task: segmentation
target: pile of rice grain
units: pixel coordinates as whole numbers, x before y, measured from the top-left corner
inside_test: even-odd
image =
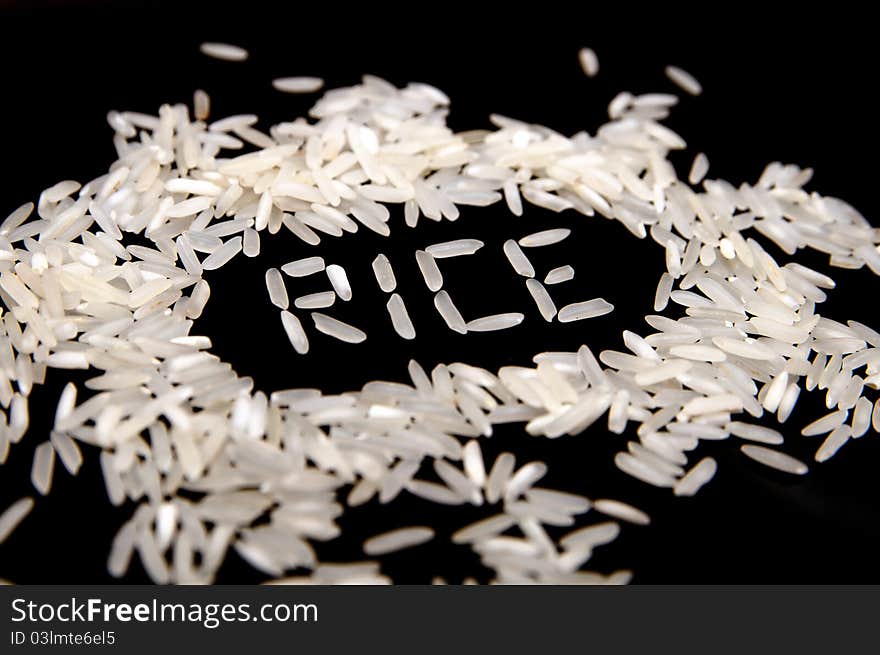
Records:
[[[49,494],[57,460],[74,475],[82,458],[77,443],[97,445],[109,500],[117,506],[129,498],[138,507],[113,539],[107,569],[124,576],[133,551],[156,583],[211,583],[231,548],[274,582],[352,583],[389,582],[376,562],[320,563],[312,544],[340,537],[337,516],[376,497],[384,504],[405,493],[439,504],[483,506],[486,517],[452,534],[453,542],[473,549],[500,583],[626,583],[631,573],[584,571],[594,548],[613,541],[622,528],[614,521],[583,522],[583,515],[594,511],[634,524],[650,522],[645,512],[619,501],[584,497],[536,486],[549,471],[546,462],[520,462],[512,452],[485,462],[480,444],[499,423],[520,422],[529,434],[551,438],[578,434],[607,415],[608,431],[631,436],[614,461],[623,472],[684,497],[694,494],[715,475],[716,461],[699,453],[701,440],[744,439],[743,454],[764,465],[800,475],[808,467],[782,452],[779,433],[741,419],[743,413],[787,420],[802,390],[824,390],[830,413],[804,430],[828,435],[815,457],[824,461],[846,443],[880,427],[880,334],[862,323],[835,321],[816,312],[834,282],[824,274],[770,254],[771,242],[791,258],[805,246],[826,253],[835,267],[880,269],[879,232],[846,202],[803,191],[812,171],[773,162],[754,185],[704,179],[708,162],[696,161],[691,176],[701,189],[679,180],[666,155],[687,144],[661,122],[678,99],[670,94],[619,95],[609,105],[609,123],[570,138],[544,127],[493,114],[494,132],[453,133],[444,122],[450,99],[425,83],[400,88],[368,75],[357,86],[329,90],[304,117],[259,131],[256,116],[242,115],[206,123],[211,100],[201,91],[195,121],[184,105],[163,105],[157,114],[110,112],[118,158],[105,174],[84,184],[63,180],[13,212],[0,226],[0,295],[5,307],[0,324],[0,462],[28,430],[28,395],[52,367],[93,371],[85,386],[92,394],[77,404],[78,388],[69,384],[59,400],[52,435],[36,449],[32,478],[38,493]],[[205,275],[239,255],[258,256],[261,239],[287,228],[309,246],[365,228],[387,236],[398,204],[410,228],[422,218],[456,220],[462,207],[504,203],[518,216],[524,200],[543,209],[615,219],[638,238],[651,237],[665,252],[666,269],[659,282],[650,333],[623,332],[623,351],[540,352],[531,364],[490,371],[457,361],[429,371],[411,361],[409,383],[374,381],[355,391],[330,396],[313,389],[288,389],[267,395],[210,352],[211,339],[192,331],[211,294]],[[267,290],[293,348],[304,353],[309,341],[296,311],[351,297],[344,268],[312,256],[267,272]],[[519,323],[521,314],[487,316],[465,323],[443,286],[436,258],[468,254],[483,244],[449,242],[419,252],[419,265],[444,319],[453,331],[499,329]],[[505,243],[505,252],[547,320],[558,314],[523,249],[564,239],[568,231],[552,230]],[[405,526],[364,542],[367,556],[419,545],[435,536],[432,528]],[[334,288],[330,299],[297,298],[291,309],[282,278],[324,272]],[[314,327],[345,341],[363,341],[362,330],[312,311]],[[614,308],[600,298],[560,308],[560,321],[597,316]],[[407,339],[415,335],[400,296],[392,296],[387,309],[397,331]],[[24,498],[0,515],[3,539],[28,514],[33,502]],[[206,43],[202,52],[221,59],[245,60],[246,50]],[[388,258],[373,263],[378,283],[389,294],[395,287]],[[572,279],[575,269],[567,264],[545,274],[548,286]],[[693,76],[674,68],[669,76],[692,94],[701,90]],[[296,79],[275,83],[286,91],[315,90],[320,81]],[[590,75],[598,71],[597,59],[588,53],[580,57]],[[549,536],[547,526],[569,528],[558,541]],[[415,477],[425,462],[433,463],[433,476]],[[294,579],[284,577],[301,568],[310,574]]]

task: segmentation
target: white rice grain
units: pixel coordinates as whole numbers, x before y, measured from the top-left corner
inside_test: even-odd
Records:
[[[546,285],[555,285],[573,279],[575,271],[569,264],[552,269],[543,280]]]
[[[50,442],[48,441],[42,443],[35,449],[31,474],[31,482],[40,494],[47,495],[51,488],[54,466],[55,452]]]
[[[703,415],[709,415],[720,412],[734,412],[742,410],[743,403],[741,398],[734,394],[718,394],[718,395],[696,398],[687,402],[684,406],[679,416],[686,418]]]
[[[330,307],[335,303],[336,295],[333,291],[323,291],[305,295],[298,297],[294,300],[294,306],[301,309],[317,309]]]
[[[743,358],[759,360],[771,360],[777,355],[774,351],[758,342],[748,342],[743,340],[720,336],[717,336],[712,339],[712,343],[717,347],[728,354]]]
[[[309,349],[309,341],[299,319],[288,311],[281,311],[281,321],[290,342],[298,354],[306,354]]]
[[[440,504],[449,505],[460,505],[464,503],[465,499],[455,492],[444,485],[420,480],[413,480],[406,484],[406,488],[410,493],[426,500]]]
[[[31,201],[18,207],[9,214],[0,225],[0,235],[6,235],[25,222],[33,212],[34,205]]]
[[[220,268],[232,259],[242,248],[242,237],[235,237],[224,242],[222,246],[213,252],[201,263],[204,270],[214,270]]]
[[[50,441],[54,449],[65,468],[72,476],[77,474],[83,461],[83,457],[79,448],[75,441],[66,434],[54,431],[50,433]]]
[[[428,527],[405,527],[376,535],[366,540],[363,545],[364,553],[371,556],[382,555],[423,544],[434,538],[434,530]]]
[[[470,321],[465,326],[467,331],[472,332],[483,332],[501,330],[510,328],[520,324],[524,319],[524,315],[520,313],[501,313],[478,318]]]
[[[599,72],[599,63],[597,55],[591,48],[586,47],[579,50],[578,55],[579,62],[583,71],[587,77],[593,77]]]
[[[507,486],[514,469],[515,463],[515,456],[508,452],[503,452],[497,457],[488,475],[485,487],[485,493],[487,502],[494,503],[500,499],[504,490]]]
[[[197,120],[206,120],[210,114],[210,97],[203,89],[195,89],[193,100],[194,115]]]
[[[270,300],[275,306],[283,310],[289,309],[289,297],[280,271],[276,268],[271,268],[266,271],[265,277],[265,281]]]
[[[736,421],[731,421],[726,426],[728,431],[735,436],[751,441],[772,445],[781,445],[784,441],[783,435],[777,431],[763,426]]]
[[[511,239],[506,241],[503,246],[504,253],[514,270],[520,275],[529,278],[535,277],[535,271],[533,266],[521,249],[517,242]]]
[[[458,530],[452,534],[452,539],[453,543],[462,544],[483,541],[498,536],[514,525],[516,520],[508,514],[498,514],[478,521]]]
[[[485,245],[482,241],[475,239],[458,239],[458,240],[443,242],[430,245],[425,248],[426,252],[436,259],[453,257],[470,255],[475,253]]]
[[[504,495],[505,499],[510,500],[516,499],[532,486],[536,482],[542,478],[547,472],[547,465],[539,461],[533,461],[524,465],[511,476],[504,488]]]
[[[378,284],[381,290],[387,293],[393,292],[396,287],[396,279],[389,260],[384,254],[379,254],[372,263],[373,271]]]
[[[801,430],[801,434],[805,436],[812,436],[826,433],[831,431],[844,423],[848,415],[848,410],[838,410],[822,417],[814,421],[806,426]]]
[[[434,257],[427,252],[422,250],[416,250],[416,256],[417,264],[419,268],[428,289],[434,292],[440,290],[443,284],[443,278]]]
[[[676,66],[669,65],[665,67],[665,75],[675,84],[690,95],[697,96],[702,93],[702,87],[698,80],[692,75],[686,71]]]
[[[618,523],[611,521],[607,521],[577,529],[563,536],[559,542],[564,549],[568,550],[585,545],[592,547],[606,544],[615,540],[620,533],[620,527]]]
[[[16,528],[32,510],[34,505],[33,499],[29,497],[24,497],[12,503],[0,516],[0,544],[4,543]]]
[[[68,382],[65,386],[60,396],[56,407],[54,423],[55,428],[69,416],[76,406],[77,388],[72,382]]]
[[[486,473],[481,449],[478,441],[474,439],[468,442],[463,449],[463,462],[466,475],[479,487],[484,487],[486,480]]]
[[[527,279],[526,284],[527,288],[540,312],[545,321],[551,322],[556,315],[557,311],[555,304],[544,286],[538,281],[534,279]]]
[[[272,86],[277,90],[284,93],[300,94],[303,93],[313,93],[319,91],[324,85],[324,80],[318,77],[296,76],[294,77],[277,78],[272,80]]]
[[[673,489],[675,496],[693,496],[707,483],[713,478],[717,470],[717,463],[712,457],[706,457],[688,471],[678,482]]]
[[[311,316],[317,329],[321,332],[345,342],[352,343],[361,343],[368,337],[364,332],[353,326],[321,313],[316,312],[312,312]]]
[[[726,356],[724,352],[714,347],[702,345],[677,345],[670,348],[670,354],[676,357],[697,361],[712,362],[722,362],[726,360]]]
[[[862,397],[857,401],[853,415],[851,429],[853,438],[860,438],[866,433],[870,426],[872,405],[869,399]]]
[[[851,428],[847,425],[841,425],[833,430],[824,441],[816,452],[814,458],[818,462],[824,462],[831,458],[851,437]]]
[[[293,277],[303,277],[324,271],[325,269],[325,263],[322,257],[315,256],[297,260],[288,263],[281,267],[281,271],[287,275]]]
[[[662,472],[650,466],[643,461],[627,453],[617,453],[614,457],[614,465],[626,474],[656,487],[674,487],[676,482],[675,477]]]
[[[349,301],[352,297],[352,290],[346,272],[340,265],[332,264],[326,267],[326,274],[335,292],[340,299],[344,301]]]
[[[200,45],[201,53],[212,58],[229,61],[243,61],[247,60],[249,55],[248,51],[241,47],[229,44],[217,42],[205,42]]]
[[[260,251],[260,237],[258,232],[252,228],[247,228],[243,234],[243,252],[246,257],[255,257],[259,255]]]
[[[593,501],[592,505],[594,509],[606,515],[636,524],[641,525],[646,525],[650,524],[650,517],[644,512],[626,503],[620,501],[609,499],[599,499]]]
[[[635,383],[641,386],[648,386],[676,378],[690,370],[693,365],[691,361],[680,359],[672,359],[652,368],[637,372],[635,376]]]
[[[521,216],[523,212],[522,199],[519,191],[519,187],[514,179],[511,178],[505,181],[503,185],[503,190],[506,203],[511,213],[517,216]]]
[[[654,304],[654,311],[661,311],[666,308],[670,295],[674,281],[674,279],[668,272],[664,272],[661,276],[655,293]]]
[[[434,296],[434,304],[449,329],[460,334],[467,334],[467,327],[460,313],[447,292],[445,291],[438,291]]]
[[[386,308],[392,321],[393,326],[398,335],[405,339],[410,340],[415,338],[416,334],[415,329],[410,318],[403,300],[399,294],[394,293],[387,302]]]
[[[550,245],[560,242],[567,238],[570,234],[572,230],[565,228],[554,228],[530,234],[518,240],[518,244],[523,247],[538,247]]]
[[[789,384],[778,407],[777,414],[777,420],[781,423],[785,423],[791,414],[799,397],[801,391],[797,379]]]
[[[709,169],[709,161],[707,157],[703,152],[698,152],[694,159],[688,175],[688,182],[692,185],[697,185],[703,180]]]
[[[601,298],[598,298],[590,300],[567,305],[560,310],[558,314],[558,320],[563,323],[588,319],[606,315],[614,310],[614,306]]]
[[[745,455],[752,459],[769,467],[788,473],[796,475],[805,475],[809,470],[806,464],[786,454],[760,446],[752,445],[743,445],[740,449]]]

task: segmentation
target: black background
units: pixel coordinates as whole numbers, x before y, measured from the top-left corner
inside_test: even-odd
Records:
[[[319,75],[332,87],[353,84],[367,71],[396,83],[426,81],[446,91],[453,101],[449,124],[457,130],[487,127],[490,111],[541,123],[569,135],[604,123],[608,101],[619,91],[677,91],[662,75],[667,63],[693,72],[706,89],[700,98],[684,98],[667,123],[689,142],[689,149],[672,157],[681,178],[698,150],[708,153],[711,177],[753,182],[773,159],[816,168],[809,190],[845,198],[876,224],[875,53],[867,16],[835,4],[834,11],[785,13],[743,5],[680,12],[600,11],[591,3],[522,5],[379,5],[361,7],[211,3],[198,8],[146,3],[121,9],[118,5],[54,3],[37,7],[15,2],[0,13],[0,71],[3,187],[0,191],[0,217],[62,178],[85,181],[103,173],[115,157],[105,115],[110,108],[155,112],[163,102],[190,102],[194,88],[210,92],[213,119],[236,113],[257,113],[262,128],[304,114],[315,98],[278,94],[269,82],[280,75]],[[457,223],[421,220],[415,231],[405,227],[399,207],[392,214],[390,239],[365,230],[309,248],[284,230],[274,237],[263,232],[260,258],[239,258],[207,276],[213,297],[192,333],[211,336],[215,352],[266,391],[307,385],[331,392],[355,389],[371,379],[407,381],[406,362],[413,356],[427,369],[440,362],[463,361],[493,369],[510,364],[524,365],[543,350],[620,349],[623,328],[645,335],[664,252],[650,240],[637,241],[618,223],[568,212],[558,215],[528,205],[519,220],[501,206],[464,209]],[[734,440],[700,446],[719,461],[718,477],[694,499],[681,499],[620,474],[611,459],[635,433],[609,435],[602,422],[578,437],[552,441],[528,437],[519,426],[502,426],[483,444],[488,463],[502,450],[514,451],[519,463],[543,458],[551,468],[540,485],[631,502],[652,514],[650,527],[626,526],[617,542],[598,551],[587,567],[604,572],[631,567],[637,583],[859,583],[880,581],[876,464],[880,447],[873,431],[801,479],[778,474],[742,457]],[[105,497],[95,451],[89,451],[79,476],[71,478],[58,463],[53,488],[0,551],[0,576],[22,583],[109,583],[105,562],[112,536],[133,507],[111,508]],[[433,543],[385,558],[382,569],[400,583],[424,583],[437,574],[457,583],[470,574],[485,582],[488,574],[468,548],[449,545],[448,534],[493,509],[437,506],[405,496],[384,507],[375,501],[342,516],[343,538],[317,546],[322,561],[360,559],[360,542],[369,535],[401,525],[432,524],[440,536]],[[346,267],[355,297],[328,312],[365,330],[370,338],[361,345],[341,344],[306,327],[313,347],[306,357],[293,352],[264,290],[264,270],[314,253]],[[550,289],[558,305],[602,295],[616,311],[600,319],[564,325],[545,324],[500,250],[504,240],[558,225],[574,229],[567,242],[529,253],[541,278],[552,267],[570,263],[577,271],[573,281]],[[526,313],[523,325],[500,333],[458,335],[445,328],[417,271],[412,252],[434,242],[462,237],[480,237],[487,245],[474,257],[441,261],[446,287],[467,319],[506,310]],[[31,430],[0,471],[0,508],[29,492],[32,451],[48,434],[57,397],[69,376],[54,370],[31,397]],[[838,320],[855,319],[877,326],[876,279],[867,271],[829,270],[839,286],[817,311]],[[407,343],[393,333],[369,264],[380,251],[388,255],[418,333]],[[824,396],[805,392],[784,430],[786,451],[809,462],[822,437],[800,437],[800,427],[824,413]],[[246,63],[219,62],[199,55],[198,44],[208,39],[245,45],[252,55]],[[257,582],[261,577],[231,553],[219,576],[221,582]],[[598,78],[584,78],[575,55],[586,44],[597,50],[601,68]],[[287,280],[290,297],[329,288],[325,278]],[[826,257],[801,252],[799,260],[828,272]],[[148,581],[135,560],[127,582]],[[782,262],[789,258],[773,247],[770,252]]]

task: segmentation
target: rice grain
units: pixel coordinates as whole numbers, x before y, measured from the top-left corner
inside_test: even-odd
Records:
[[[717,470],[717,463],[712,457],[705,457],[685,474],[678,482],[673,489],[675,496],[693,496],[706,484],[713,478]]]
[[[306,354],[309,349],[309,342],[306,334],[299,319],[288,311],[281,311],[281,321],[288,338],[295,351],[300,354]]]
[[[387,302],[386,308],[392,321],[393,326],[398,335],[405,339],[410,340],[415,338],[416,334],[415,329],[410,318],[403,300],[399,294],[394,293]]]
[[[323,333],[345,342],[352,343],[361,343],[368,337],[364,332],[353,326],[321,313],[316,312],[312,312],[311,315],[315,325],[316,329]]]
[[[280,271],[276,268],[271,268],[266,271],[265,280],[270,299],[273,305],[283,310],[289,309],[289,297]]]
[[[605,499],[599,499],[593,501],[592,505],[594,509],[606,515],[640,525],[646,525],[650,524],[650,517],[642,511],[630,505],[617,500]]]
[[[248,59],[249,53],[243,48],[234,45],[216,42],[205,42],[200,45],[201,53],[211,58],[229,61],[244,61]]]
[[[526,282],[527,288],[540,312],[545,321],[552,322],[557,312],[555,304],[544,286],[538,281],[534,279],[528,279]]]
[[[558,284],[573,279],[575,271],[570,265],[564,265],[551,270],[545,278],[544,283],[548,285]]]
[[[582,48],[578,54],[580,64],[583,71],[587,77],[593,77],[599,72],[599,64],[597,54],[590,48]]]
[[[427,287],[433,292],[440,290],[443,284],[443,277],[437,265],[434,257],[427,252],[422,250],[416,250],[416,256],[417,264]]]
[[[281,267],[281,271],[287,275],[293,277],[303,277],[324,271],[326,266],[323,258],[315,256],[297,260],[288,263]]]
[[[434,531],[428,527],[408,527],[394,530],[376,535],[365,541],[363,545],[364,553],[371,556],[381,555],[420,545],[429,541],[434,538]]]
[[[533,266],[521,249],[515,240],[508,240],[504,243],[503,250],[508,260],[515,271],[520,275],[529,278],[533,278],[536,274]]]
[[[786,454],[760,446],[752,445],[743,445],[740,449],[745,455],[752,459],[769,467],[788,473],[795,475],[803,475],[808,472],[808,468],[806,464]]]
[[[518,240],[518,244],[523,247],[540,247],[554,244],[565,240],[570,234],[572,230],[565,228],[555,228],[530,234]]]
[[[317,309],[330,307],[335,303],[336,295],[333,291],[324,291],[297,297],[294,301],[294,306],[301,309]]]
[[[465,334],[468,330],[465,321],[451,299],[449,295],[445,290],[440,290],[434,297],[434,301],[435,307],[450,329],[461,334]]]
[[[702,93],[702,89],[701,85],[695,77],[683,69],[670,65],[665,67],[665,73],[668,79],[690,95],[697,96]]]
[[[326,274],[337,296],[344,301],[349,301],[352,297],[352,290],[345,270],[340,265],[332,264],[326,267]]]
[[[597,298],[591,300],[570,304],[563,307],[558,314],[558,320],[563,323],[571,322],[593,318],[605,315],[613,311],[614,306],[601,298]]]
[[[470,255],[475,253],[485,245],[482,241],[475,239],[459,239],[457,240],[433,244],[425,248],[426,252],[436,259],[453,257]]]
[[[703,180],[709,169],[709,161],[705,154],[700,151],[694,158],[688,177],[688,182],[692,185],[697,185]]]
[[[313,93],[319,91],[324,85],[324,80],[317,77],[312,77],[300,76],[298,77],[293,77],[277,78],[272,80],[272,86],[277,90],[284,93],[300,94],[303,93]]]
[[[379,254],[372,263],[373,271],[378,284],[381,290],[387,293],[393,292],[396,287],[396,279],[389,260],[384,254]]]
[[[35,449],[31,474],[31,481],[33,485],[41,495],[47,495],[51,488],[54,466],[55,452],[50,442],[47,441],[42,443]]]
[[[520,313],[501,313],[478,318],[468,322],[465,327],[468,332],[484,332],[508,329],[520,324],[524,319],[524,315]]]
[[[0,516],[0,544],[4,543],[21,522],[26,518],[33,508],[34,502],[32,498],[28,497],[24,497],[12,503]]]

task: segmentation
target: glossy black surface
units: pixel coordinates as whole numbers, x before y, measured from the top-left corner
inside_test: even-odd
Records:
[[[102,173],[115,157],[105,116],[110,108],[155,112],[162,102],[190,102],[194,88],[205,88],[212,97],[212,116],[257,112],[262,127],[305,114],[315,96],[289,96],[271,89],[273,76],[321,75],[330,87],[355,83],[363,72],[375,73],[393,82],[427,81],[452,97],[450,124],[456,130],[488,127],[488,113],[495,112],[548,125],[565,134],[595,129],[605,120],[607,103],[618,92],[676,91],[663,75],[663,65],[674,63],[692,72],[705,86],[702,98],[684,98],[668,122],[691,146],[672,160],[684,177],[697,150],[708,153],[711,176],[755,182],[767,161],[779,160],[817,169],[808,189],[845,198],[877,224],[875,107],[870,86],[875,59],[860,16],[713,15],[647,16],[630,25],[637,11],[614,16],[541,4],[516,15],[444,5],[435,16],[415,6],[400,28],[387,8],[359,9],[353,19],[326,7],[305,17],[246,3],[227,20],[218,6],[186,13],[151,3],[127,12],[100,6],[0,13],[0,127],[3,139],[0,217],[62,178],[85,181]],[[332,392],[354,389],[371,379],[406,381],[406,363],[413,356],[426,367],[459,360],[491,368],[525,363],[542,350],[622,348],[622,329],[647,334],[656,281],[663,268],[663,251],[649,240],[639,241],[618,224],[569,212],[559,215],[530,206],[519,220],[502,206],[464,209],[457,223],[421,221],[415,231],[403,226],[402,210],[394,210],[388,240],[365,230],[310,248],[289,234],[263,235],[263,253],[256,261],[242,257],[208,276],[214,294],[194,333],[211,336],[215,352],[267,390],[310,385]],[[541,458],[551,465],[543,486],[627,500],[651,513],[651,527],[625,526],[618,542],[598,550],[591,565],[602,571],[631,567],[639,583],[802,583],[879,582],[880,512],[876,476],[880,442],[872,432],[802,479],[778,474],[741,456],[736,442],[708,443],[702,451],[719,459],[719,475],[696,499],[678,499],[620,474],[610,460],[632,434],[609,435],[600,424],[578,437],[550,441],[528,437],[519,427],[503,427],[483,446],[488,460],[503,449],[515,452],[519,463]],[[132,507],[110,508],[92,451],[77,479],[57,465],[53,490],[0,551],[0,576],[24,583],[109,581],[104,564],[112,536]],[[436,574],[455,582],[471,574],[484,581],[486,573],[469,549],[448,544],[448,533],[491,512],[488,508],[446,508],[403,497],[385,507],[374,502],[342,516],[343,538],[317,547],[322,560],[356,560],[363,538],[398,525],[430,524],[440,537],[429,545],[388,557],[385,571],[400,582],[426,582]],[[353,283],[354,299],[327,312],[364,328],[370,338],[362,345],[340,344],[306,325],[313,348],[305,358],[292,351],[262,282],[266,268],[314,253],[345,266]],[[602,295],[617,307],[612,315],[574,324],[545,323],[501,251],[504,240],[558,225],[573,228],[567,242],[529,253],[541,277],[552,267],[571,263],[576,279],[551,289],[558,305]],[[507,310],[526,313],[522,326],[500,333],[458,335],[445,328],[418,273],[413,252],[431,243],[461,237],[481,238],[487,244],[476,256],[440,262],[447,288],[466,318]],[[58,395],[69,377],[57,370],[31,396],[32,429],[0,471],[0,509],[31,490],[28,480],[33,449],[47,434]],[[880,283],[869,271],[830,269],[821,255],[802,253],[803,261],[831,273],[839,285],[818,313],[880,325],[876,299]],[[406,343],[393,332],[369,264],[380,251],[389,256],[417,331],[416,340]],[[824,413],[824,397],[805,393],[784,429],[787,452],[810,461],[822,437],[800,437],[800,427]],[[243,65],[206,59],[197,52],[203,40],[229,41],[249,48],[252,57]],[[254,582],[263,579],[231,554],[219,582]],[[575,55],[583,44],[595,48],[602,68],[596,79],[584,78]],[[325,278],[286,280],[290,297],[329,288]],[[136,561],[128,581],[147,581]],[[325,30],[309,20],[342,20]],[[457,15],[471,22],[455,27]]]

